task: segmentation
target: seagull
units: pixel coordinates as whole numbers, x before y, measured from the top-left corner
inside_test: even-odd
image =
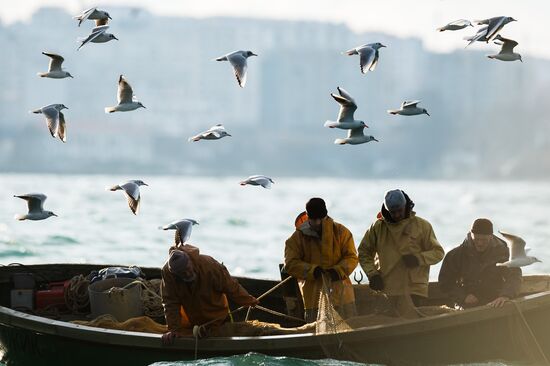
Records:
[[[175,245],[185,244],[191,235],[193,225],[197,225],[199,224],[196,220],[190,219],[184,219],[176,221],[159,228],[165,230],[175,230]]]
[[[262,175],[254,175],[249,177],[243,181],[240,182],[240,185],[244,186],[247,185],[262,186],[263,188],[270,189],[271,185],[275,183],[272,179],[266,176]]]
[[[227,133],[223,125],[221,124],[216,124],[216,125],[207,130],[189,138],[188,141],[198,141],[203,139],[206,140],[217,140],[227,136],[232,136],[228,133]]]
[[[379,48],[386,47],[386,46],[378,42],[376,43],[372,43],[359,46],[344,52],[344,54],[349,55],[360,55],[360,68],[362,73],[365,74],[369,71],[374,71],[375,68],[378,62],[379,54]]]
[[[344,88],[336,87],[340,95],[336,95],[331,92],[331,96],[340,104],[340,110],[338,116],[337,121],[331,121],[329,120],[325,122],[324,126],[329,128],[352,129],[362,127],[369,127],[362,121],[354,120],[354,113],[357,108],[356,102],[355,101],[348,92],[343,89]]]
[[[48,211],[43,210],[43,206],[44,202],[47,198],[47,196],[43,194],[39,193],[28,193],[30,194],[16,195],[13,196],[27,201],[28,209],[28,213],[24,215],[16,215],[14,218],[21,221],[26,220],[33,220],[33,221],[46,219],[52,216],[57,216],[54,212]]]
[[[128,203],[131,210],[134,215],[138,214],[140,202],[140,195],[139,186],[144,186],[142,185],[149,186],[141,180],[130,180],[125,183],[113,186],[107,189],[111,191],[123,190],[127,198]]]
[[[511,247],[510,256],[509,260],[505,262],[501,263],[496,263],[496,266],[513,267],[521,267],[526,266],[532,264],[536,262],[542,262],[535,257],[526,255],[525,247],[526,243],[523,239],[519,237],[505,232],[499,231],[499,232],[509,243]]]
[[[514,47],[518,45],[516,41],[502,37],[498,34],[495,38],[497,41],[493,42],[498,45],[501,45],[501,49],[499,53],[494,55],[489,55],[486,57],[493,59],[497,59],[503,61],[513,61],[518,60],[522,61],[521,55],[513,52]]]
[[[80,22],[78,24],[79,27],[84,20],[96,20],[96,25],[102,25],[106,24],[109,19],[113,20],[112,19],[109,14],[109,13],[105,11],[99,10],[94,7],[88,9],[84,11],[79,15],[72,17]]]
[[[466,47],[472,43],[477,41],[482,42],[487,42],[486,34],[488,27],[489,26],[485,26],[485,27],[480,28],[475,35],[471,36],[467,36],[463,38],[465,40],[469,42],[469,43]]]
[[[90,42],[97,43],[103,43],[108,42],[114,39],[118,41],[118,38],[112,34],[105,31],[110,27],[107,25],[102,25],[93,28],[91,34],[84,38],[79,38],[78,41],[82,43],[77,50],[79,50],[86,44]]]
[[[355,145],[365,143],[372,141],[380,142],[373,136],[369,135],[363,135],[363,129],[367,126],[363,127],[364,126],[348,130],[347,138],[339,138],[334,141],[335,144],[342,145],[346,144]]]
[[[42,73],[37,73],[38,76],[43,77],[58,79],[60,79],[68,77],[73,78],[73,76],[68,72],[63,70],[61,66],[64,60],[62,56],[52,53],[42,52],[43,55],[50,57],[50,60],[48,72]]]
[[[54,138],[58,137],[64,142],[66,142],[66,126],[64,116],[61,110],[68,109],[64,104],[51,104],[38,109],[32,111],[32,113],[45,115],[48,127],[51,134]]]
[[[476,41],[480,41],[483,39],[487,43],[495,38],[498,33],[505,25],[513,21],[517,21],[513,17],[498,16],[500,17],[495,17],[477,21],[474,21],[479,25],[487,25],[486,29],[482,28],[469,42],[468,46]]]
[[[406,101],[402,102],[401,107],[400,109],[396,110],[388,110],[387,112],[390,114],[395,115],[397,114],[407,116],[417,115],[424,114],[430,116],[426,109],[417,107],[417,104],[421,102],[420,100],[415,100],[411,101]]]
[[[124,75],[120,75],[118,83],[118,92],[117,97],[118,105],[111,107],[105,107],[105,113],[121,112],[130,111],[137,109],[141,107],[146,108],[142,103],[137,100],[133,93],[133,89],[123,76]]]
[[[473,27],[472,23],[468,20],[464,19],[461,19],[454,21],[442,27],[438,28],[437,27],[437,31],[441,32],[449,30],[450,31],[454,31],[463,29],[469,26]]]
[[[253,56],[259,56],[251,51],[235,51],[226,55],[219,57],[214,60],[219,61],[229,61],[232,66],[239,85],[243,89],[246,83],[247,73],[247,58]]]

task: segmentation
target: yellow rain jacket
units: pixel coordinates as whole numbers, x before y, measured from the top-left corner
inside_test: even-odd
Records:
[[[380,213],[377,219],[366,232],[358,248],[359,260],[363,271],[370,277],[376,274],[380,274],[384,283],[383,291],[389,295],[415,294],[424,297],[428,297],[429,266],[441,261],[444,256],[444,251],[437,239],[430,223],[411,212],[409,217],[396,223],[389,222]],[[413,268],[407,268],[401,258],[406,254],[414,254],[419,261],[420,266]]]
[[[298,280],[304,303],[305,309],[317,309],[323,283],[322,277],[315,279],[313,274],[316,267],[320,266],[324,270],[331,268],[335,269],[343,280],[331,282],[331,299],[335,307],[355,302],[354,293],[351,282],[348,276],[353,272],[358,263],[357,253],[351,232],[343,225],[335,222],[328,215],[322,222],[322,234],[320,239],[317,233],[310,228],[308,220],[303,223],[285,243],[285,268],[287,272]]]

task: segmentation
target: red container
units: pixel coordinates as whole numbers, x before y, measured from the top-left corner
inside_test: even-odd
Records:
[[[42,290],[36,291],[35,296],[35,309],[41,309],[52,308],[65,309],[66,307],[64,294],[66,289],[68,286],[70,281],[65,281],[61,282],[53,282],[48,284],[48,290]]]

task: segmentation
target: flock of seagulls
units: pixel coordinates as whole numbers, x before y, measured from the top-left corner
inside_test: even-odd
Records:
[[[347,137],[335,139],[334,143],[340,145],[356,145],[378,140],[373,135],[364,135],[364,129],[369,128],[364,121],[356,120],[354,114],[358,107],[353,97],[341,87],[337,87],[338,94],[330,94],[340,107],[336,121],[326,121],[323,127],[347,130]],[[502,37],[499,33],[506,24],[516,20],[511,17],[500,16],[474,22],[482,27],[472,37],[465,37],[469,46],[475,42],[492,42],[502,47],[498,54],[488,56],[489,58],[504,61],[522,60],[520,55],[512,51],[518,45],[516,41]],[[103,43],[119,39],[114,35],[107,32],[109,28],[108,22],[112,19],[108,12],[95,8],[91,8],[74,17],[80,26],[85,21],[95,21],[95,26],[88,36],[79,39],[80,44],[78,50],[90,43]],[[51,104],[32,111],[45,116],[48,128],[52,137],[67,141],[65,117],[61,111],[68,108],[63,104]],[[118,81],[117,105],[105,108],[105,113],[125,112],[146,108],[135,96],[132,88],[124,76],[120,75]],[[387,47],[379,42],[361,45],[341,53],[350,56],[358,55],[360,70],[363,75],[374,71],[379,61],[379,49]],[[39,192],[13,196],[27,201],[28,214],[16,215],[16,220],[42,220],[58,215],[43,208],[47,196]],[[232,67],[239,87],[244,88],[247,80],[248,58],[258,55],[252,51],[238,50],[214,59],[216,61],[228,61]],[[149,185],[141,180],[130,180],[106,189],[110,191],[124,191],[131,212],[136,216],[139,212],[141,196],[140,187]],[[525,243],[520,237],[500,232],[510,242],[512,248],[510,261],[500,264],[504,266],[524,266],[540,260],[525,255]],[[59,54],[48,52],[41,53],[50,58],[48,71],[38,73],[39,77],[56,79],[73,78],[71,74],[62,68],[64,58]],[[193,226],[199,224],[195,219],[182,219],[161,227],[164,230],[175,230],[175,244],[183,244],[190,238]],[[425,114],[431,116],[426,109],[418,107],[420,100],[403,101],[400,108],[386,111],[391,115],[412,116]],[[188,139],[193,142],[204,140],[217,140],[230,136],[221,123]],[[275,182],[269,177],[262,175],[253,175],[240,182],[241,186],[250,185],[270,189]],[[474,26],[469,20],[461,19],[436,29],[440,32],[455,31]]]

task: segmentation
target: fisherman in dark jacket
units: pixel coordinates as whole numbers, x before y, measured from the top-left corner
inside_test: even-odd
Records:
[[[483,305],[499,307],[512,298],[516,297],[519,293],[521,282],[521,269],[496,266],[496,263],[501,263],[509,260],[509,249],[504,241],[493,235],[493,226],[490,220],[481,218],[475,220],[470,231],[462,244],[452,250],[445,256],[439,275],[439,282],[441,290],[449,296],[450,302],[465,308]]]

